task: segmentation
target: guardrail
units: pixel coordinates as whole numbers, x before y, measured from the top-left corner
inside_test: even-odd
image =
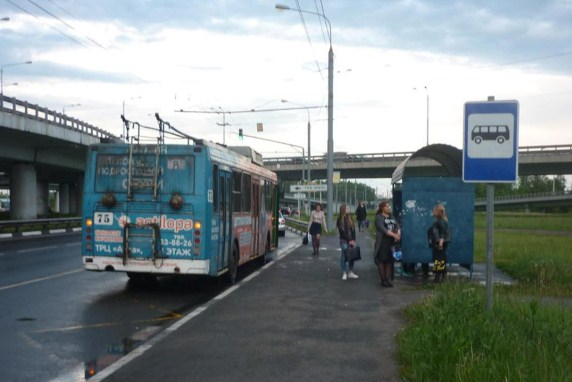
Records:
[[[0,238],[5,237],[18,237],[35,234],[44,234],[57,233],[72,232],[75,227],[80,226],[81,222],[81,217],[72,217],[70,218],[57,218],[43,219],[21,220],[14,220],[0,221]]]
[[[5,112],[24,117],[41,121],[61,127],[83,132],[83,133],[111,141],[121,142],[120,138],[104,130],[77,119],[58,112],[54,111],[14,98],[0,95],[0,110]]]
[[[516,200],[514,201],[525,199],[536,199],[550,197],[555,197],[562,196],[571,195],[571,192],[545,192],[543,193],[523,194],[501,195],[494,197],[494,201],[511,200]],[[487,198],[476,198],[475,201],[477,203],[482,202],[486,202]]]
[[[285,218],[288,228],[289,227],[302,232],[307,232],[307,230],[308,222],[291,218],[287,216],[283,217]]]

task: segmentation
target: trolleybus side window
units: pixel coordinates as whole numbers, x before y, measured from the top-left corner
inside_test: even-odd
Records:
[[[233,187],[232,191],[233,195],[233,211],[236,212],[241,212],[242,210],[242,173],[238,172],[234,172],[236,173],[233,173]]]
[[[214,164],[213,168],[212,177],[213,184],[212,188],[213,194],[213,212],[216,213],[218,212],[218,201],[219,197],[218,192],[218,180],[219,182],[218,175],[218,166]]]
[[[243,174],[242,191],[242,211],[245,212],[251,212],[251,175],[245,174]]]

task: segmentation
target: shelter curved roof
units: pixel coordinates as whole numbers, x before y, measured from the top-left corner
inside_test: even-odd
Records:
[[[462,177],[462,150],[450,145],[442,144],[433,144],[424,147],[415,152],[398,165],[392,175],[392,184],[397,182],[403,179],[405,175],[405,169],[408,161],[415,158],[428,158],[439,162],[449,177]]]

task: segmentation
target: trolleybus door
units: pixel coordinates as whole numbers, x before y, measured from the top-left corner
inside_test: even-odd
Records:
[[[260,188],[257,181],[252,183],[251,187],[252,191],[251,193],[252,197],[252,202],[253,226],[253,256],[259,255],[259,251],[260,237],[261,236],[260,229],[260,203],[259,192]]]
[[[218,200],[220,204],[219,209],[219,238],[218,259],[219,269],[226,267],[228,260],[228,254],[230,249],[232,212],[231,205],[231,172],[220,171],[219,174]]]

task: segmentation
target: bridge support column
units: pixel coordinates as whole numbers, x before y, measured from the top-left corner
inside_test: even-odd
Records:
[[[23,163],[17,163],[11,166],[10,177],[10,197],[11,201],[10,218],[16,220],[37,219],[37,196],[36,171],[34,165]]]
[[[37,205],[37,212],[38,216],[47,216],[49,213],[49,186],[48,182],[42,181],[36,181],[36,189],[37,199],[36,197]]]
[[[83,176],[79,176],[76,182],[69,185],[69,205],[70,213],[80,215],[82,208],[83,184]]]
[[[69,209],[70,204],[69,197],[70,190],[70,185],[67,183],[63,183],[59,185],[59,212],[62,214],[69,214],[70,212],[70,207]]]

